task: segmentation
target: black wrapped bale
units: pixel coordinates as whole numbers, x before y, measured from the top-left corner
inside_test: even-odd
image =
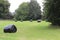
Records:
[[[14,33],[18,30],[17,29],[15,25],[9,25],[4,28],[4,33]]]
[[[37,22],[41,22],[41,20],[37,20]]]

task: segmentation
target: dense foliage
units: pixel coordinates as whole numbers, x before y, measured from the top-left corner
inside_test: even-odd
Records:
[[[26,2],[28,3],[25,2],[23,3],[22,3],[16,11],[15,18],[17,20],[25,20],[26,19],[29,12],[29,8],[28,4],[30,3]]]
[[[29,15],[28,15],[30,19],[37,20],[37,19],[41,19],[41,9],[40,11],[41,8],[36,0],[31,0],[29,4]]]
[[[54,25],[60,25],[60,0],[45,0],[44,8],[44,12],[45,18],[46,18],[48,22],[50,22]]]
[[[9,7],[10,5],[8,1],[6,0],[0,0],[0,18],[6,18],[9,12]]]
[[[41,19],[41,9],[40,11],[41,8],[37,2],[36,0],[32,0],[29,2],[23,2],[16,11],[15,18],[17,20],[32,20],[30,19],[34,20]]]

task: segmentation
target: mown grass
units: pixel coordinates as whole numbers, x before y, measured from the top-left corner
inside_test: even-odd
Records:
[[[0,20],[0,40],[60,40],[60,28],[55,29],[57,28],[53,29],[55,28],[50,28],[50,23],[48,22],[43,21],[39,23],[35,21],[31,22],[28,21],[20,22],[21,21],[15,22],[11,20]],[[12,24],[16,25],[16,26],[18,30],[16,33],[4,33],[3,30],[6,25],[10,25],[8,24]]]

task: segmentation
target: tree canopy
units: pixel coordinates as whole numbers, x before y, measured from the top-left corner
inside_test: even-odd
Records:
[[[45,18],[46,18],[48,22],[50,22],[54,25],[60,25],[60,0],[45,0],[44,8],[44,12]]]
[[[37,0],[31,0],[29,4],[29,18],[31,19],[38,20],[36,19],[41,19],[41,8],[38,3]]]
[[[5,18],[5,17],[9,11],[9,9],[10,3],[6,0],[7,1],[3,0],[0,0],[0,18]]]
[[[41,9],[40,11],[41,8],[36,0],[32,0],[29,2],[23,2],[15,12],[16,12],[15,16],[16,14],[15,18],[18,20],[32,20],[30,19],[34,20],[41,19]]]
[[[16,18],[18,20],[25,20],[26,19],[29,12],[29,8],[28,4],[30,3],[26,2],[23,2],[16,11],[15,19]]]

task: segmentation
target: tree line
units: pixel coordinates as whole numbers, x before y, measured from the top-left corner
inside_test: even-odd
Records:
[[[9,10],[10,4],[7,0],[6,0],[0,0],[0,19],[9,19],[14,17],[10,14]]]
[[[45,20],[52,23],[52,25],[60,25],[60,0],[44,0],[44,4],[43,15],[41,15],[41,8],[38,3],[37,0],[30,0],[30,2],[24,2],[18,7],[19,8],[15,10],[15,12],[14,19],[17,20],[36,20],[44,18],[43,19]],[[8,1],[0,0],[0,18],[7,18],[10,14],[9,13],[9,9],[10,3]],[[43,16],[44,17],[42,17],[42,16]]]
[[[41,19],[41,8],[36,0],[32,0],[29,2],[23,2],[15,12],[16,12],[15,17],[16,20],[36,20]]]
[[[47,21],[52,23],[52,25],[60,25],[60,0],[45,0],[44,7],[44,15],[45,15],[44,19]]]

